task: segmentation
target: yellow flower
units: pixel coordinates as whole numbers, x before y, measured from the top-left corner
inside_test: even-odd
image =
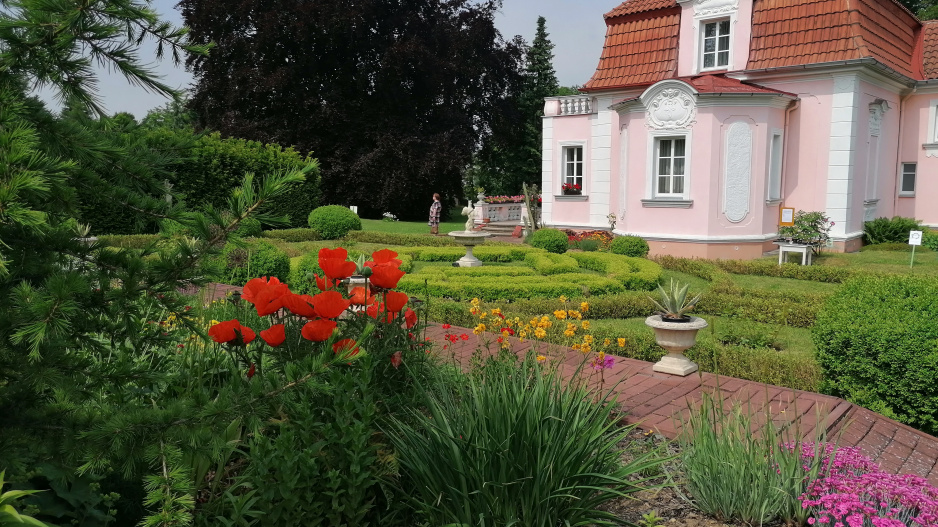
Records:
[[[506,350],[510,348],[510,343],[508,340],[504,340],[501,344],[501,348]]]
[[[619,338],[617,339],[618,347],[620,347],[621,348],[625,346],[626,340],[625,338]]]
[[[594,340],[592,335],[584,335],[583,339],[585,344],[592,344]]]
[[[518,336],[520,340],[521,338],[522,342],[528,335],[527,331],[521,330],[523,331],[519,331]]]
[[[537,355],[536,359],[537,359],[538,362],[543,362],[546,360],[546,356],[542,355]]]
[[[560,310],[558,310],[553,313],[554,315],[557,319],[561,320],[565,319],[567,315],[566,311]]]
[[[562,303],[566,303],[568,298],[563,295],[562,294],[559,298],[560,302]]]
[[[473,315],[478,315],[480,311],[477,307],[471,307],[470,309],[470,313]]]
[[[538,325],[539,319],[535,317],[529,323],[532,328],[536,328]]]
[[[477,307],[481,304],[479,303],[481,303],[479,298],[473,298],[470,303],[471,303],[472,306]]]
[[[603,345],[608,347],[609,346],[611,345],[611,339],[607,338],[605,338],[603,344]]]
[[[487,330],[485,324],[480,323],[474,328],[473,333],[477,335],[480,335]]]
[[[211,325],[215,325],[220,323],[220,321],[213,319],[212,319],[210,323]]]
[[[569,310],[569,317],[572,319],[576,319],[578,320],[582,318],[582,316],[579,311],[573,310]]]
[[[599,352],[598,354],[598,358],[601,362],[605,357],[605,353],[603,352]]]
[[[580,348],[583,353],[587,353],[592,350],[590,344],[585,343],[581,345],[581,348]]]
[[[510,332],[506,329],[501,332],[501,335],[502,333],[503,337],[507,337],[506,338],[510,336]]]
[[[478,315],[480,319],[485,319],[487,315],[488,314],[483,311],[481,311]]]
[[[572,347],[572,349],[577,350],[581,350],[581,344],[574,344]],[[582,350],[583,351],[585,352],[585,350]]]
[[[497,316],[501,314],[501,312],[500,308],[493,308],[491,311],[491,315],[493,316]]]
[[[580,304],[580,311],[585,312],[586,312],[589,310],[589,306],[588,302],[585,301]]]
[[[567,323],[567,330],[575,332],[578,328],[574,323]]]
[[[535,337],[539,339],[542,339],[546,337],[546,331],[542,328],[537,328],[534,333]]]
[[[568,329],[564,332],[564,336],[568,337],[572,337],[575,336],[575,332],[572,331]]]
[[[583,321],[582,324],[582,328],[585,330],[589,330],[590,328],[590,322],[588,321]]]

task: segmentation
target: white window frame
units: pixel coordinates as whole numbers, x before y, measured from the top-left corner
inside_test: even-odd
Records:
[[[784,135],[782,130],[776,129],[769,135],[768,159],[766,175],[766,201],[771,204],[782,201],[782,183],[784,156]],[[776,138],[778,141],[778,151],[776,151]]]
[[[557,162],[557,174],[559,174],[556,185],[556,195],[563,196],[562,185],[567,182],[567,174],[566,170],[567,166],[566,155],[568,150],[572,148],[580,148],[582,152],[582,163],[581,161],[582,170],[581,195],[586,196],[587,192],[589,168],[589,158],[588,153],[589,151],[587,141],[560,141],[558,144],[560,156]]]
[[[661,131],[650,133],[649,137],[647,155],[647,198],[651,200],[688,200],[690,194],[691,180],[692,138],[689,130],[676,130],[672,131]],[[684,157],[683,192],[679,193],[672,192],[664,194],[658,192],[658,164],[659,158],[658,153],[660,140],[668,140],[684,139],[685,143]]]
[[[697,41],[698,52],[697,55],[697,71],[729,70],[733,62],[733,35],[734,17],[722,17],[718,18],[705,19],[698,22],[699,33]],[[712,53],[714,57],[714,66],[708,67],[704,66],[705,58],[707,55],[705,43],[707,39],[706,34],[706,27],[711,24],[716,24],[717,33],[715,37],[715,51]],[[720,36],[719,31],[720,22],[726,22],[729,28],[726,36],[728,41],[728,46],[726,50],[727,56],[727,63],[724,65],[719,65],[719,56],[720,52],[719,43]]]
[[[917,162],[901,162],[899,168],[899,179],[898,183],[899,195],[901,197],[915,197],[915,189],[917,185]],[[912,183],[912,190],[903,190],[906,174],[910,174],[913,176]],[[911,171],[906,170],[908,166],[912,167]]]

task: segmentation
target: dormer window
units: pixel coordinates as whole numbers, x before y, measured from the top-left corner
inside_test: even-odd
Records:
[[[701,70],[726,68],[729,64],[730,44],[730,19],[724,19],[703,23],[702,62]]]

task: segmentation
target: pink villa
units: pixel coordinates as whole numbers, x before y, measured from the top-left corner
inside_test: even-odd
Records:
[[[614,214],[616,234],[634,234],[647,239],[653,254],[711,258],[756,258],[775,248],[781,207],[824,212],[836,223],[830,232],[834,251],[855,251],[860,247],[864,220],[897,215],[916,218],[938,228],[938,22],[921,22],[895,0],[628,0],[606,14],[606,39],[596,72],[578,95],[546,99],[543,123],[543,218],[545,225],[568,228],[608,228]]]

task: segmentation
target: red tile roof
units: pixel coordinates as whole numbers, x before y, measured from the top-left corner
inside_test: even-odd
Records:
[[[701,94],[769,94],[784,95],[797,98],[797,95],[756,85],[727,77],[721,74],[707,74],[675,78],[691,85]]]
[[[905,76],[916,79],[938,78],[938,23],[921,23],[896,0],[754,0],[750,52],[746,69],[761,69],[871,58]],[[675,0],[627,0],[605,15],[607,26],[606,40],[597,70],[583,89],[589,91],[650,84],[676,75],[681,10]]]
[[[583,87],[584,91],[621,87],[625,85],[650,84],[664,79],[673,77],[676,72],[680,21],[680,9],[675,7],[611,18],[607,18],[607,31],[603,50],[597,70],[592,77]],[[657,0],[635,0],[639,3],[649,4]],[[625,3],[612,13],[633,2]]]
[[[758,69],[866,58],[873,58],[907,77],[920,78],[920,68],[912,64],[920,23],[907,10],[894,1],[885,0],[761,0],[754,5],[749,61],[746,69]]]
[[[608,19],[620,16],[638,13],[665,8],[670,8],[677,7],[676,0],[627,0],[617,7],[603,16]]]
[[[929,79],[938,78],[938,21],[928,21],[923,23],[923,62],[924,76]]]

